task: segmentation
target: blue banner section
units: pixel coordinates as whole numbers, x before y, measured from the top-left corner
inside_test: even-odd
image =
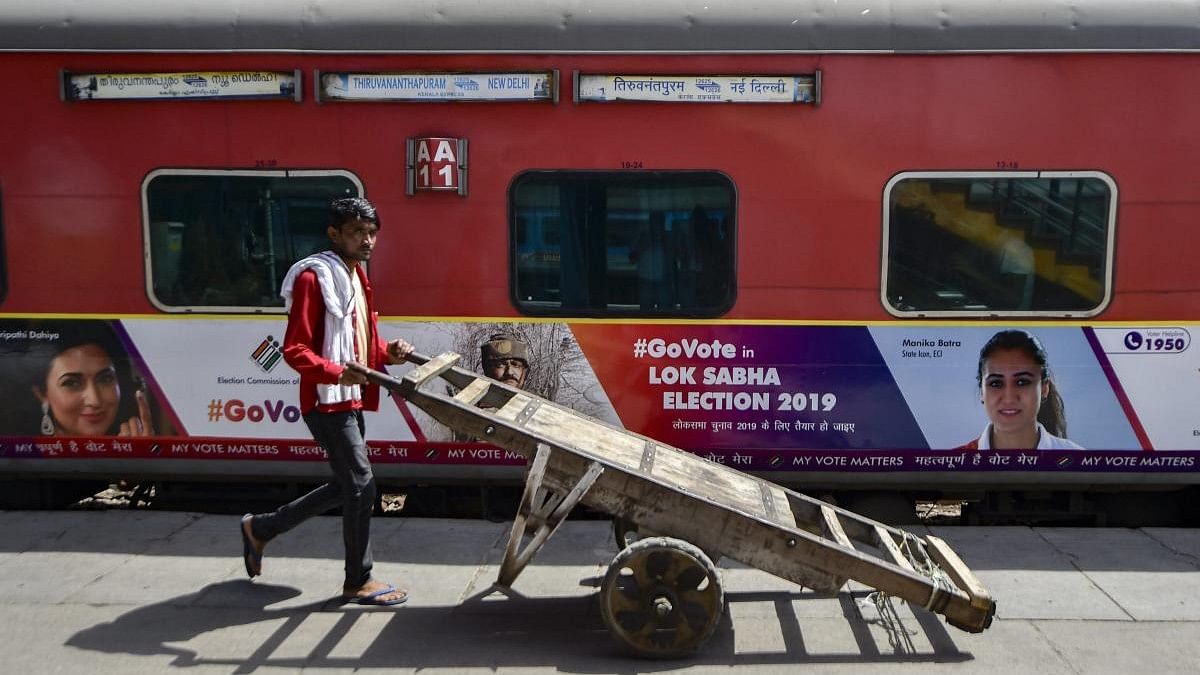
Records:
[[[895,379],[928,441],[928,448],[953,449],[979,438],[990,422],[982,397],[980,376],[980,351],[1003,328],[953,327],[883,326],[870,329],[890,372]],[[1083,327],[1049,327],[1024,332],[1035,337],[1042,346],[1047,370],[1060,398],[1065,433],[1058,433],[1084,448],[1142,450],[1129,419],[1086,337]]]

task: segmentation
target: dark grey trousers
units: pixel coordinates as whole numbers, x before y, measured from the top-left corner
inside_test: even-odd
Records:
[[[254,536],[264,542],[290,530],[309,518],[341,506],[345,549],[345,587],[356,588],[369,581],[373,563],[370,541],[370,521],[376,501],[376,486],[364,439],[365,427],[361,410],[334,413],[310,412],[303,417],[314,438],[325,449],[334,480],[270,513],[255,515],[251,523]]]

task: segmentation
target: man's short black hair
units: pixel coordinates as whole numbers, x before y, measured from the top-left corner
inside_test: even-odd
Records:
[[[342,225],[358,220],[363,220],[373,223],[378,227],[382,227],[373,203],[365,198],[359,197],[351,197],[349,198],[341,198],[332,200],[330,204],[330,226],[341,229]]]

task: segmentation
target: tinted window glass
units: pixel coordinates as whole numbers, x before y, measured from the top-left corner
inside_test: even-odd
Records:
[[[1098,175],[1047,176],[930,177],[926,174],[892,181],[887,200],[884,294],[889,310],[902,315],[925,314],[1091,314],[1101,309],[1109,294],[1114,191],[1112,182]]]
[[[337,197],[360,196],[359,185],[345,175],[292,175],[276,172],[260,174],[217,175],[193,175],[174,173],[154,176],[146,185],[146,195],[152,298],[162,307],[212,310],[283,307],[278,292],[281,279],[295,260],[327,247],[328,202]]]
[[[711,172],[529,172],[517,178],[509,194],[514,266],[513,291],[518,307],[531,314],[571,314],[627,316],[715,316],[727,310],[734,300],[735,202],[733,185],[725,176]]]

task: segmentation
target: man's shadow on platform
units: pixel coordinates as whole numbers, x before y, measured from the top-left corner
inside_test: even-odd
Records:
[[[112,622],[100,624],[76,633],[65,643],[70,646],[99,652],[144,655],[175,655],[172,666],[190,666],[206,661],[190,650],[174,647],[170,643],[186,642],[211,631],[281,618],[302,617],[319,610],[328,603],[320,602],[304,606],[273,610],[269,606],[298,596],[302,591],[292,587],[255,583],[245,580],[232,580],[206,586],[197,592],[137,608],[122,615]],[[206,605],[204,599],[224,596],[239,600],[232,606],[225,604]]]
[[[233,580],[209,585],[199,591],[131,610],[111,621],[79,631],[65,643],[70,646],[102,653],[173,656],[172,668],[218,664],[234,666],[237,673],[248,673],[265,666],[292,668],[422,667],[527,667],[554,666],[562,672],[594,673],[667,671],[680,668],[681,660],[661,661],[627,658],[600,620],[597,595],[578,595],[548,598],[528,598],[509,590],[501,599],[490,589],[454,606],[398,608],[343,607],[337,598],[275,609],[270,606],[295,598],[302,592],[292,587]],[[860,593],[839,593],[842,610],[859,648],[857,652],[822,653],[809,648],[791,602],[813,596],[809,593],[768,592],[744,593],[727,593],[726,602],[775,602],[786,648],[780,652],[737,654],[734,643],[734,628],[728,610],[724,612],[713,639],[681,663],[716,665],[835,663],[922,663],[967,661],[974,657],[959,650],[936,617],[923,611],[916,614],[917,627],[931,643],[925,649],[881,648],[857,606]],[[172,643],[185,643],[211,632],[283,619],[241,658],[221,649],[221,656],[208,656]],[[276,656],[277,648],[311,616],[325,611],[342,615],[304,656]],[[366,611],[391,613],[372,641],[354,656],[338,656],[336,648]],[[471,645],[470,649],[442,648],[437,645]]]

